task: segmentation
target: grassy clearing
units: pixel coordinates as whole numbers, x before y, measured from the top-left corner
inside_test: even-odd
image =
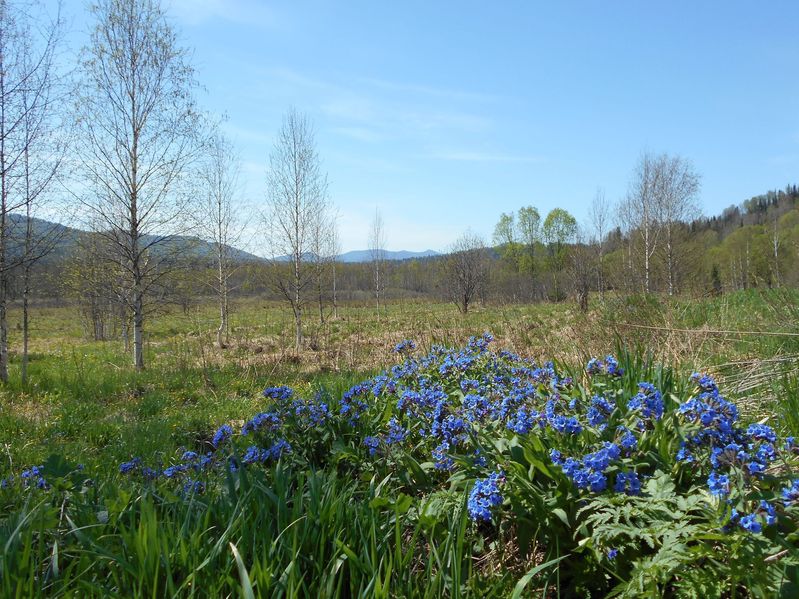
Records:
[[[245,299],[233,314],[231,341],[224,349],[212,345],[216,309],[210,305],[156,315],[151,319],[146,354],[149,370],[134,374],[120,342],[86,342],[77,314],[71,308],[35,310],[29,386],[21,388],[14,355],[11,383],[2,393],[0,416],[4,455],[3,476],[35,464],[46,464],[47,475],[58,482],[48,493],[2,491],[1,541],[7,549],[0,577],[4,596],[104,596],[109,590],[129,596],[220,596],[253,590],[255,596],[508,596],[517,588],[552,594],[590,588],[609,590],[619,575],[635,596],[687,591],[668,573],[683,567],[686,555],[644,552],[610,565],[601,557],[611,542],[639,543],[597,524],[589,531],[561,526],[578,521],[572,487],[549,469],[551,478],[532,475],[548,457],[532,444],[520,455],[501,431],[487,432],[481,446],[521,489],[500,526],[475,525],[467,515],[466,500],[478,471],[448,478],[428,463],[431,447],[423,444],[377,463],[365,453],[362,436],[382,428],[396,400],[377,401],[371,422],[356,434],[342,424],[292,438],[292,446],[318,447],[313,456],[287,458],[264,469],[247,469],[204,480],[205,493],[187,496],[173,484],[141,485],[117,474],[117,465],[137,455],[160,469],[174,462],[186,450],[207,452],[216,427],[226,422],[237,428],[264,408],[263,387],[288,384],[302,397],[327,397],[334,413],[348,388],[398,360],[391,350],[398,341],[411,337],[425,352],[436,343],[459,347],[469,336],[492,330],[497,346],[540,361],[550,358],[577,377],[590,356],[618,352],[628,372],[623,393],[633,393],[637,380],[652,380],[665,394],[683,400],[690,395],[687,374],[700,368],[716,374],[724,391],[743,408],[742,424],[766,418],[781,434],[798,434],[799,385],[794,371],[799,348],[798,337],[743,334],[730,331],[797,332],[799,293],[781,291],[749,292],[696,301],[647,298],[595,298],[587,315],[566,304],[479,307],[464,318],[448,304],[393,303],[378,322],[372,306],[343,306],[338,319],[307,326],[308,348],[298,356],[291,347],[290,322],[282,307]],[[693,560],[712,560],[721,543],[735,542],[730,559],[708,566],[709,578],[697,572],[690,584],[707,584],[709,597],[717,591],[767,596],[793,582],[793,565],[780,561],[753,579],[746,566],[783,549],[775,534],[753,544],[746,536],[713,541],[718,513],[703,503],[673,520],[644,502],[647,496],[677,503],[695,495],[683,474],[674,490],[666,484],[651,488],[636,508],[665,531],[684,526]],[[648,440],[660,472],[674,471],[675,436],[661,432]],[[595,505],[594,514],[611,514],[620,505]],[[653,539],[657,547],[669,545],[668,535]],[[576,550],[585,569],[575,569]],[[654,477],[655,470],[646,466],[640,473]]]
[[[18,360],[12,355],[11,385],[2,391],[0,427],[4,434],[7,458],[18,464],[37,461],[56,451],[88,463],[159,451],[169,451],[203,437],[221,420],[245,418],[256,406],[260,389],[273,384],[289,384],[304,389],[316,384],[343,389],[392,361],[391,347],[404,338],[414,339],[423,349],[437,343],[456,347],[470,336],[491,330],[500,346],[540,361],[550,359],[574,365],[624,346],[687,372],[698,369],[713,371],[738,401],[748,399],[753,412],[772,413],[774,396],[792,390],[787,377],[799,355],[799,337],[721,334],[706,331],[731,330],[799,333],[799,293],[792,291],[738,293],[697,301],[644,298],[594,298],[589,314],[582,314],[569,303],[478,307],[464,318],[451,305],[407,302],[389,304],[379,323],[372,306],[343,306],[338,317],[319,325],[309,312],[307,331],[309,349],[299,356],[292,349],[290,317],[282,306],[247,299],[239,302],[231,317],[231,344],[222,350],[213,345],[216,309],[207,303],[186,312],[173,310],[153,316],[149,322],[146,353],[148,370],[140,375],[132,372],[121,342],[87,342],[77,312],[71,308],[43,308],[34,310],[29,385],[22,390],[18,381]],[[662,327],[658,330],[634,328],[627,324]],[[700,333],[672,332],[668,329],[695,329]],[[11,311],[12,330],[20,315]]]

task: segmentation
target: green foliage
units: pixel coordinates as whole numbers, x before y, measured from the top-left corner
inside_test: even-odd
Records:
[[[251,368],[200,361],[207,349],[188,333],[192,320],[173,315],[154,323],[153,370],[136,375],[123,366],[127,361],[114,344],[83,344],[66,335],[59,355],[37,354],[31,364],[31,386],[6,388],[0,426],[8,442],[2,474],[24,465],[43,464],[53,493],[0,491],[0,596],[242,596],[249,582],[254,596],[493,597],[553,595],[686,596],[792,596],[797,589],[796,533],[789,525],[763,535],[720,531],[718,508],[673,461],[679,442],[670,422],[642,439],[653,473],[642,497],[582,496],[550,461],[546,437],[480,430],[474,439],[490,458],[503,466],[514,491],[507,494],[496,525],[470,523],[465,507],[476,471],[446,475],[432,467],[428,446],[412,446],[371,461],[357,435],[338,426],[305,431],[293,441],[298,453],[265,469],[243,469],[209,485],[205,494],[184,496],[172,486],[160,483],[142,487],[114,473],[118,462],[139,454],[167,464],[184,449],[205,450],[218,423],[241,420],[264,408],[258,392],[267,384],[291,382],[308,398],[319,392],[332,403],[367,373],[327,373],[290,361]],[[789,291],[735,293],[693,303],[644,296],[605,304],[605,318],[687,326],[746,327],[769,326],[769,314],[786,315],[796,301]],[[563,306],[546,305],[477,312],[458,329],[439,331],[424,339],[446,341],[488,325],[525,347],[572,342],[555,333],[571,317]],[[687,368],[659,367],[661,346],[641,336],[639,349],[629,336],[630,351],[617,351],[625,376],[618,381],[620,396],[627,399],[641,379],[653,382],[671,403],[688,397]],[[761,338],[708,346],[706,360],[792,349],[789,341]],[[796,434],[796,380],[773,378],[783,432]],[[363,325],[351,308],[330,330],[344,347]],[[576,380],[575,397],[591,393],[576,357],[557,369]],[[389,418],[393,403],[379,399],[363,430],[379,430]],[[252,310],[241,315],[244,324],[279,318]],[[390,306],[410,322],[418,318],[413,306]],[[606,333],[592,340],[586,331],[585,341],[606,347],[614,338]],[[59,336],[72,325],[52,318]],[[610,547],[620,550],[616,560],[606,559]],[[448,314],[444,307],[428,307],[439,317]],[[70,460],[47,457],[54,451]]]

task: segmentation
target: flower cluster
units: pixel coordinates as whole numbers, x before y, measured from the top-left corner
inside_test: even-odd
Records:
[[[416,350],[416,345],[414,341],[409,339],[405,339],[394,346],[393,352],[400,354],[409,354]]]
[[[476,480],[469,491],[468,512],[474,522],[494,522],[503,500],[504,471],[513,472],[504,461],[518,459],[488,440],[505,438],[513,446],[536,447],[531,463],[550,461],[558,467],[545,475],[570,481],[575,496],[604,493],[632,496],[643,494],[647,478],[672,463],[658,463],[659,438],[666,434],[679,435],[680,446],[676,456],[682,479],[706,486],[726,525],[755,533],[777,522],[779,506],[766,494],[756,492],[770,476],[771,465],[782,455],[796,456],[799,450],[791,438],[780,444],[774,429],[763,423],[740,427],[736,407],[721,396],[711,376],[694,374],[695,394],[682,404],[665,400],[662,391],[644,380],[631,395],[622,376],[623,370],[613,355],[589,361],[585,387],[560,373],[552,362],[540,365],[507,351],[491,352],[492,335],[472,336],[466,346],[457,350],[434,345],[426,356],[412,355],[416,345],[407,339],[394,348],[404,359],[373,378],[355,384],[338,399],[317,394],[311,398],[298,397],[288,387],[271,387],[263,392],[269,403],[242,426],[238,434],[227,423],[216,431],[206,454],[187,451],[171,465],[147,469],[137,457],[120,465],[120,473],[150,479],[159,477],[182,482],[184,492],[202,492],[201,474],[271,463],[290,453],[292,462],[300,460],[315,431],[348,429],[347,435],[377,466],[395,468],[398,452],[410,452],[419,463],[432,462],[438,481]],[[784,508],[799,503],[799,479],[781,489]],[[236,451],[239,438],[246,447]]]
[[[624,369],[619,366],[618,362],[614,356],[609,355],[604,358],[592,358],[588,363],[586,367],[587,374],[594,375],[603,374],[615,377],[621,377],[624,373]]]
[[[559,450],[553,448],[550,452],[550,458],[554,464],[560,467],[563,472],[574,484],[577,488],[597,493],[604,491],[608,484],[608,471],[619,462],[622,452],[619,446],[615,443],[605,441],[599,450],[584,455],[581,459],[565,458]],[[616,492],[625,493],[629,495],[637,495],[640,491],[640,482],[635,472],[619,472],[616,476],[614,488]]]
[[[492,521],[492,509],[502,504],[503,498],[500,492],[500,485],[505,482],[505,476],[502,470],[491,474],[486,478],[477,480],[469,495],[467,507],[470,517],[476,521]]]
[[[266,388],[263,392],[263,396],[268,399],[281,400],[286,400],[290,399],[293,395],[293,391],[290,387],[284,386],[275,386]]]
[[[662,418],[664,411],[664,405],[661,392],[650,383],[642,382],[639,385],[639,392],[632,398],[628,402],[628,410],[639,412],[642,419],[637,424],[639,428],[645,428],[645,421],[651,422]]]
[[[321,393],[310,399],[295,397],[294,390],[285,386],[273,386],[264,390],[263,396],[272,402],[268,409],[258,413],[244,423],[237,436],[231,424],[223,424],[216,431],[210,441],[211,450],[203,454],[190,450],[183,451],[179,459],[169,464],[152,467],[145,466],[140,457],[135,457],[118,465],[121,474],[147,481],[162,479],[182,482],[184,493],[199,493],[205,490],[205,483],[196,477],[226,470],[235,471],[242,466],[273,463],[292,451],[292,444],[282,435],[285,431],[301,437],[311,428],[323,426],[331,417],[331,412]],[[248,438],[249,444],[238,456],[232,442],[236,437]]]
[[[706,476],[706,484],[710,494],[726,504],[753,509],[751,513],[743,515],[736,509],[732,509],[726,526],[737,525],[750,532],[759,533],[764,525],[769,526],[777,521],[775,506],[762,499],[759,503],[752,498],[761,484],[769,477],[769,468],[780,456],[782,451],[790,455],[792,446],[789,440],[779,449],[776,431],[764,423],[751,424],[745,429],[738,424],[739,415],[736,406],[722,396],[713,378],[705,374],[694,373],[691,378],[696,387],[696,394],[678,407],[677,414],[685,426],[686,436],[681,442],[675,459],[697,472],[709,472]],[[783,489],[783,501],[787,506],[790,501]]]

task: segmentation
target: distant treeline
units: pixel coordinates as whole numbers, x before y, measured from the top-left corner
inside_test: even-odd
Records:
[[[796,286],[799,282],[799,186],[791,185],[782,190],[770,191],[724,210],[722,214],[679,223],[673,237],[674,251],[679,257],[675,271],[676,292],[703,295],[756,287]],[[485,248],[486,276],[477,299],[490,302],[528,302],[577,298],[582,284],[591,292],[608,291],[636,293],[645,291],[640,232],[615,226],[602,239],[602,260],[597,237],[587,240],[576,229],[557,257],[556,240],[542,238],[530,249],[520,240]],[[81,307],[92,335],[100,339],[125,334],[124,307],[116,292],[117,274],[92,251],[92,244],[103,242],[96,234],[84,233],[68,253],[53,256],[37,265],[30,296],[41,302],[74,302]],[[382,263],[385,299],[448,300],[452,298],[448,266],[453,254]],[[152,285],[152,305],[160,309],[169,304],[188,309],[215,296],[208,282],[213,280],[215,266],[212,257],[188,252],[192,258],[173,258],[159,285]],[[327,263],[322,294],[323,311],[332,312],[332,273],[335,268],[337,302],[373,302],[374,287],[372,263]],[[281,300],[272,283],[271,269],[285,267],[266,261],[240,261],[230,274],[231,298],[257,296],[266,300]],[[650,273],[651,292],[668,292],[668,277],[664,243],[655,248]],[[316,309],[318,287],[306,291],[314,297],[307,309]],[[20,298],[22,289],[11,288],[12,296]]]

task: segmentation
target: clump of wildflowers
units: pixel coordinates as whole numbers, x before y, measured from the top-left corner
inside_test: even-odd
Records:
[[[263,396],[268,399],[279,400],[287,400],[291,398],[294,394],[293,390],[289,387],[285,386],[275,386],[271,387],[267,387],[263,392]]]
[[[647,420],[658,420],[662,418],[664,411],[664,405],[661,392],[650,383],[644,382],[639,382],[639,393],[629,400],[628,405],[629,410],[639,412],[642,417]]]
[[[212,444],[216,449],[232,437],[233,433],[232,427],[228,424],[223,424],[215,433],[212,439]]]
[[[380,438],[373,436],[368,436],[364,438],[363,443],[368,449],[370,455],[375,455],[380,445]]]
[[[414,341],[409,339],[406,339],[394,345],[393,352],[399,354],[409,354],[416,350],[416,345]]]
[[[587,374],[594,375],[604,374],[615,377],[621,377],[624,373],[624,369],[620,367],[615,357],[611,355],[607,355],[604,359],[600,358],[592,358],[588,363],[586,367]]]
[[[639,495],[641,490],[641,483],[636,472],[621,472],[617,474],[614,489],[618,493],[624,493],[628,495]]]
[[[787,507],[795,503],[799,502],[799,479],[797,479],[792,481],[791,485],[782,489],[781,494],[784,505]]]
[[[492,509],[502,504],[503,498],[500,492],[500,485],[505,482],[505,474],[501,471],[490,474],[486,479],[478,479],[475,483],[469,495],[467,507],[471,519],[478,522],[482,521],[487,522],[492,521]]]
[[[138,469],[141,463],[141,458],[136,457],[129,461],[124,462],[119,465],[119,472],[122,474],[128,474]]]

